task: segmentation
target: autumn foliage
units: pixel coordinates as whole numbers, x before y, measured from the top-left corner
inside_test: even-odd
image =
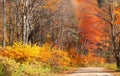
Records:
[[[87,1],[89,0],[75,0],[76,2],[75,1],[76,7],[76,13],[78,20],[78,26],[80,30],[81,40],[81,45],[82,45],[85,47],[81,50],[85,50],[87,49],[88,51],[92,51],[92,52],[96,50],[98,48],[97,44],[102,42],[102,38],[104,38],[103,36],[101,39],[101,35],[102,37],[105,33],[104,32],[104,25],[105,25],[101,20],[101,19],[96,16],[95,15],[99,13],[100,10],[97,10],[100,8],[96,7],[97,5],[97,1],[95,0]]]
[[[40,61],[40,62],[50,64],[52,66],[66,66],[70,63],[70,59],[67,54],[66,52],[59,50],[58,50],[55,48],[50,48],[49,44],[46,44],[41,47],[34,45],[33,46],[29,45],[23,45],[20,43],[16,43],[12,46],[9,46],[3,49],[0,49],[3,51],[0,51],[0,56],[6,57],[16,60],[18,62],[23,62],[21,63],[25,62]]]
[[[7,74],[11,76],[17,76],[15,75],[20,74],[22,76],[37,76],[37,75],[41,76],[42,73],[45,73],[42,76],[46,75],[49,71],[50,73],[50,69],[58,68],[62,68],[72,66],[87,66],[100,65],[104,64],[105,60],[104,58],[95,56],[93,54],[83,55],[82,55],[76,52],[74,48],[72,48],[68,51],[63,50],[59,50],[56,48],[51,48],[50,44],[47,43],[42,46],[32,45],[22,45],[22,43],[14,43],[14,45],[13,46],[9,46],[4,48],[0,48],[0,59],[1,63],[0,64],[0,69],[1,67],[4,71],[3,74]]]
[[[92,66],[97,65],[95,66],[99,65],[103,65],[105,63],[105,59],[102,57],[95,56],[94,54],[90,53],[87,55],[81,55],[76,52],[74,48],[72,48],[69,52],[69,56],[71,59],[71,65],[75,66],[73,65],[87,66]]]
[[[38,61],[46,64],[50,64],[52,66],[56,66],[54,67],[61,66],[68,66],[72,65],[70,66],[78,65],[83,66],[88,65],[92,65],[103,64],[105,62],[104,58],[95,56],[92,54],[85,55],[81,55],[76,52],[74,48],[73,48],[68,52],[62,51],[64,50],[59,50],[55,48],[51,48],[49,44],[47,44],[47,43],[40,47],[35,45],[31,46],[32,45],[23,45],[20,43],[16,43],[12,46],[9,46],[3,49],[1,47],[0,56],[10,58],[16,60],[18,62],[22,62],[20,63],[27,62]]]

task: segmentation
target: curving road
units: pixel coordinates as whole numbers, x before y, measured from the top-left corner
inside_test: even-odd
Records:
[[[96,67],[89,67],[85,68],[81,68],[78,70],[70,74],[66,74],[65,76],[115,76],[109,73],[104,72],[105,69],[104,68]]]

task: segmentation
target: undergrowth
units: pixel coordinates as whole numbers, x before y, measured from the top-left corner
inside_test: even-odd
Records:
[[[47,43],[42,46],[32,45],[26,45],[28,44],[22,45],[22,43],[16,43],[12,46],[8,46],[4,48],[0,48],[0,76],[53,76],[52,72],[53,73],[59,73],[71,69],[68,67],[79,66],[84,66],[99,65],[103,65],[105,61],[104,58],[98,57],[91,54],[85,55],[80,55],[73,49],[69,50],[71,51],[59,50],[56,48],[55,47],[51,48],[51,46]]]

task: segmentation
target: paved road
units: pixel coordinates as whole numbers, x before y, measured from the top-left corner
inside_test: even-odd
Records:
[[[96,67],[88,67],[86,68],[80,68],[80,70],[76,71],[75,72],[70,74],[66,74],[65,76],[115,76],[109,73],[104,72],[105,69],[104,68]]]

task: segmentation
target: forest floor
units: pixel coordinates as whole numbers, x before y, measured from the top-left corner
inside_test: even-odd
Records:
[[[75,70],[77,71],[73,71],[67,72],[68,73],[61,75],[64,76],[120,76],[120,72],[111,70],[107,70],[106,68],[96,67],[85,67],[87,68],[82,68]]]

